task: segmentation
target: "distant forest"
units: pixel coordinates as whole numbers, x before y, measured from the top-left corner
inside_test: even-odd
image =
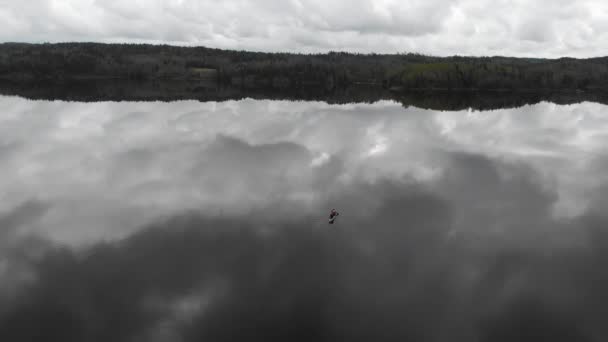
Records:
[[[180,47],[164,45],[79,43],[42,44],[4,43],[0,45],[0,80],[21,84],[44,81],[59,82],[122,79],[145,81],[196,81],[249,89],[297,89],[305,87],[316,87],[328,91],[349,86],[362,84],[401,92],[409,89],[474,90],[579,90],[588,91],[608,89],[608,57],[584,59],[563,58],[557,59],[542,59],[495,57],[435,57],[416,54],[356,54],[340,52],[317,54],[268,53],[224,50],[201,47]]]

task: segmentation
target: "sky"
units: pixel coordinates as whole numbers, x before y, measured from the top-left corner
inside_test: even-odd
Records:
[[[392,0],[222,0],[136,0],[132,1],[112,0],[0,0],[0,21],[4,24],[0,34],[0,41],[33,43],[77,41],[168,44],[244,50],[315,53],[319,52],[342,51],[369,53],[419,53],[443,56],[447,55],[541,57],[592,57],[608,55],[608,2],[601,0],[410,0],[406,1]]]
[[[0,96],[0,316],[0,338],[12,341],[275,341],[485,341],[605,341],[608,275],[607,153],[608,127],[604,104],[586,103],[563,106],[545,102],[517,108],[482,111],[436,111],[404,106],[393,101],[339,105],[325,103],[251,100],[216,102],[96,102],[35,101]],[[327,214],[333,206],[341,213],[335,226],[327,225]]]

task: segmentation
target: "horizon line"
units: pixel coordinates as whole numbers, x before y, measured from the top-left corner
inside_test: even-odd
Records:
[[[461,55],[457,54],[453,55],[437,55],[427,54],[420,52],[401,52],[389,53],[367,52],[357,52],[341,50],[331,50],[324,52],[311,52],[307,53],[303,52],[271,51],[217,48],[204,45],[183,45],[173,44],[166,42],[110,42],[88,41],[63,41],[49,42],[5,41],[0,43],[0,46],[13,44],[18,45],[38,45],[42,46],[47,45],[79,44],[116,45],[151,46],[164,46],[176,48],[192,48],[190,49],[203,48],[213,50],[260,54],[284,55],[320,56],[334,54],[341,54],[365,56],[371,57],[378,56],[388,56],[411,55],[432,58],[476,58],[481,59],[488,58],[488,59],[497,58],[531,60],[543,60],[547,61],[556,60],[587,60],[608,58],[608,55],[604,55],[580,58],[580,57],[563,56],[550,58],[548,57],[530,57],[507,55]]]

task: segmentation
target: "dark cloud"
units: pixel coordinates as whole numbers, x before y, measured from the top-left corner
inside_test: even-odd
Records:
[[[387,338],[406,337],[416,332],[415,324],[404,322],[396,316],[400,312],[418,320],[407,305],[423,306],[421,297],[427,290],[422,288],[414,289],[414,293],[402,293],[401,286],[410,283],[416,288],[423,286],[407,278],[418,262],[412,257],[422,251],[412,250],[414,240],[430,248],[446,218],[442,201],[415,190],[404,197],[394,190],[377,217],[352,228],[345,227],[334,231],[316,231],[307,220],[284,225],[275,222],[276,230],[262,234],[254,221],[224,219],[214,220],[196,216],[183,216],[157,225],[116,244],[102,244],[79,253],[61,248],[46,256],[37,266],[38,282],[5,308],[9,308],[1,320],[0,335],[15,341],[42,336],[49,340],[127,340],[150,333],[164,320],[173,320],[171,303],[193,293],[206,298],[208,305],[186,321],[173,322],[185,340],[209,339],[213,340],[287,338],[292,340],[377,337],[381,325],[387,326]],[[377,224],[375,239],[363,233],[363,227]],[[168,304],[151,309],[145,303],[153,300]],[[402,218],[410,221],[412,228],[400,231]],[[219,294],[212,293],[213,286],[221,286]],[[352,325],[358,321],[367,322],[358,328]],[[387,184],[381,188],[396,187],[400,184]],[[25,327],[36,325],[35,331]],[[374,188],[364,187],[366,192]]]
[[[18,292],[22,285],[26,282],[32,279],[32,268],[31,262],[42,255],[47,251],[47,247],[52,247],[43,237],[37,236],[31,236],[28,232],[29,226],[43,217],[50,208],[50,204],[37,200],[29,200],[5,212],[0,214],[0,303],[6,298],[11,297]]]
[[[524,297],[508,304],[504,312],[502,312],[495,317],[486,318],[482,328],[481,341],[486,342],[495,342],[518,341],[526,342],[541,341],[561,341],[565,342],[574,341],[579,341],[584,342],[593,340],[583,332],[583,328],[577,317],[567,313],[560,312],[559,308],[553,307],[547,304],[535,297],[529,298]]]
[[[603,323],[607,303],[603,291],[608,281],[605,263],[608,259],[605,215],[588,213],[566,221],[554,219],[548,209],[556,198],[538,182],[539,175],[525,165],[490,159],[481,155],[445,152],[446,172],[430,185],[412,179],[361,181],[337,191],[327,202],[341,203],[343,213],[337,226],[317,225],[315,217],[273,218],[271,211],[251,216],[208,217],[194,212],[159,221],[124,239],[76,249],[56,246],[31,265],[35,278],[14,296],[4,299],[0,311],[0,339],[10,341],[109,341],[156,340],[192,341],[279,340],[302,341],[528,341],[602,341],[608,334]],[[273,163],[276,154],[296,155],[307,151],[290,144],[249,145],[223,136],[210,149],[231,150],[240,157],[251,152],[252,163]],[[496,231],[496,225],[510,228]]]
[[[48,204],[37,200],[31,200],[17,206],[8,212],[0,214],[0,242],[17,233],[17,229],[29,222],[34,221],[39,218],[48,210],[49,206]]]

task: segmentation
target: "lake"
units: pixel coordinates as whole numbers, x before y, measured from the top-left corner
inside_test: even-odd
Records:
[[[274,339],[324,341],[344,340],[493,341],[505,335],[522,342],[537,339],[590,341],[608,333],[605,323],[608,250],[608,106],[588,101],[564,105],[544,101],[512,108],[440,110],[425,109],[386,99],[368,103],[329,104],[325,102],[252,99],[205,102],[190,100],[167,102],[76,102],[35,100],[3,95],[0,99],[0,299],[0,333],[18,337],[31,323],[52,337],[56,326],[75,326],[63,340],[106,336],[106,340],[270,340]],[[326,224],[332,207],[340,212],[335,225]]]

